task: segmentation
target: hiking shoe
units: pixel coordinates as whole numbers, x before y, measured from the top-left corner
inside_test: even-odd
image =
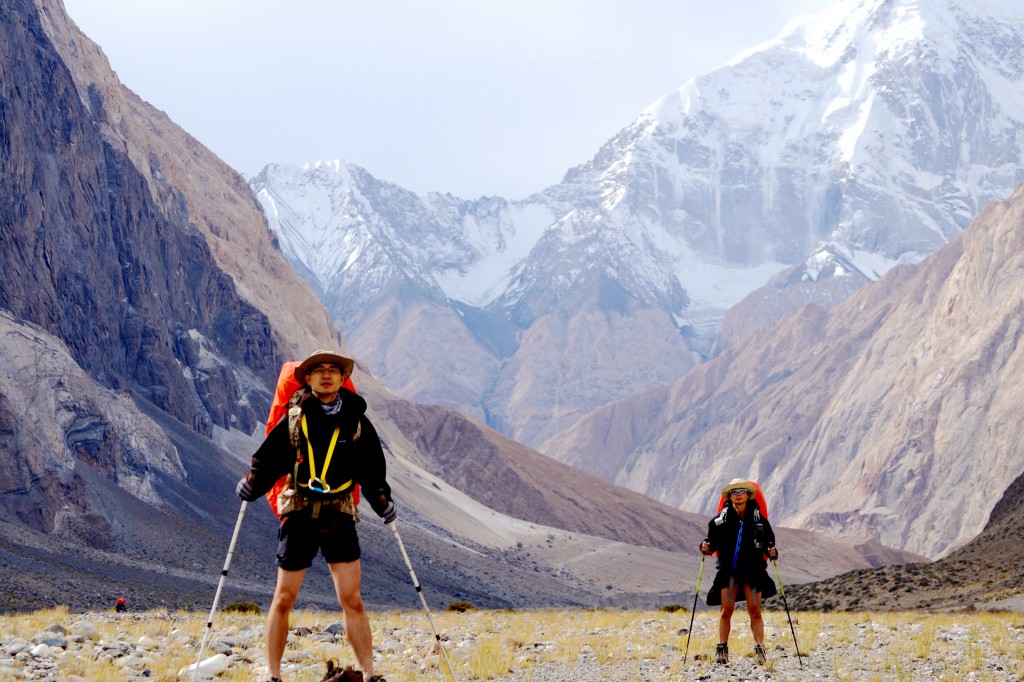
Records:
[[[721,665],[728,665],[728,647],[727,643],[719,643],[716,647],[716,664]]]
[[[368,682],[386,682],[385,678],[383,676],[375,674],[369,678]]]
[[[766,664],[767,660],[765,649],[760,645],[755,645],[754,650],[754,656],[757,663],[762,666]]]

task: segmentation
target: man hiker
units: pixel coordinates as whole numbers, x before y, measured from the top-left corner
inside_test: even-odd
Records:
[[[329,351],[316,351],[295,368],[295,377],[302,386],[289,400],[289,413],[275,425],[252,458],[250,470],[238,483],[235,491],[242,500],[251,501],[267,493],[278,479],[289,475],[288,484],[278,498],[278,512],[283,517],[278,534],[277,583],[266,623],[268,671],[272,682],[281,681],[281,661],[286,644],[289,619],[306,572],[319,551],[328,566],[343,614],[345,631],[366,680],[383,682],[383,677],[374,674],[371,630],[361,596],[360,548],[356,531],[356,510],[352,495],[356,483],[375,512],[390,524],[397,514],[385,476],[386,466],[380,439],[365,413],[367,405],[363,398],[341,386],[352,373],[355,361]]]
[[[716,648],[716,664],[728,664],[728,640],[731,629],[731,621],[736,601],[746,601],[754,643],[755,660],[762,665],[766,662],[764,643],[764,626],[760,609],[761,598],[776,595],[776,586],[768,575],[766,556],[774,561],[778,557],[774,534],[766,515],[762,514],[754,495],[757,489],[752,482],[737,478],[729,482],[721,491],[725,502],[722,512],[708,523],[708,536],[700,544],[700,551],[706,555],[718,552],[718,570],[706,600],[708,605],[721,605],[719,625],[719,642]]]

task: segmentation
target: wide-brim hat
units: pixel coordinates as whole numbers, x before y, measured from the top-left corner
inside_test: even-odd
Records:
[[[754,496],[757,490],[754,484],[748,480],[745,479],[735,478],[722,488],[722,498],[728,498],[730,491],[736,489],[743,489],[747,490],[750,496]]]
[[[317,350],[309,356],[295,369],[294,373],[295,377],[301,385],[306,385],[306,376],[310,368],[316,364],[325,363],[335,364],[339,366],[344,374],[351,375],[355,364],[354,360],[326,350]]]

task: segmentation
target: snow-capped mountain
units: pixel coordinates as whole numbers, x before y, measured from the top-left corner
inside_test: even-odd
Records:
[[[603,403],[676,379],[712,353],[727,310],[770,281],[776,291],[797,284],[800,295],[760,295],[730,336],[733,341],[806,301],[833,302],[899,263],[916,263],[960,232],[984,204],[1007,197],[1024,176],[1024,9],[1009,0],[854,0],[792,24],[779,36],[654,103],[600,149],[591,161],[569,171],[560,184],[518,202],[492,197],[471,201],[434,193],[422,198],[341,162],[294,167],[269,166],[251,182],[287,257],[318,291],[366,366],[406,397],[459,406],[526,444],[539,444]]]

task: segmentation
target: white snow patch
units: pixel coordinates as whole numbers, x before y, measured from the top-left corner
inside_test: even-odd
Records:
[[[695,307],[726,309],[737,303],[750,293],[760,287],[772,277],[790,266],[786,264],[773,261],[769,261],[750,267],[740,267],[733,265],[719,265],[702,262],[692,262],[687,265],[686,269],[678,272],[677,277],[690,296]]]
[[[499,247],[478,238],[474,244],[480,257],[465,272],[454,268],[433,273],[434,280],[449,299],[478,307],[484,307],[505,291],[516,267],[526,258],[555,218],[550,208],[539,204],[518,204],[513,206],[510,212],[514,228],[503,235],[505,242]]]

